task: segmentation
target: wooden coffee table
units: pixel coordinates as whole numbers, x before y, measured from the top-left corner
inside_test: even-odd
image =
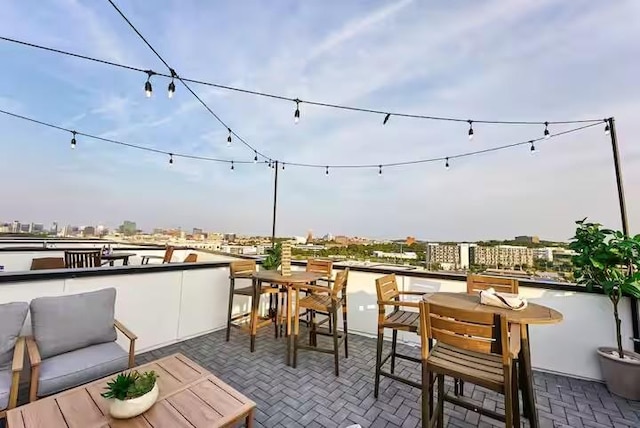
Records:
[[[104,390],[107,381],[113,379],[115,375],[66,391],[8,411],[7,418],[9,428],[34,428],[38,427],[57,428],[129,428],[135,427],[148,428],[171,427],[228,427],[245,419],[247,427],[253,427],[255,403],[226,384],[206,370],[181,354],[175,354],[135,368],[141,372],[153,370],[158,374],[159,396],[158,401],[147,412],[134,418],[125,420],[112,419],[109,415],[109,401],[100,395]]]

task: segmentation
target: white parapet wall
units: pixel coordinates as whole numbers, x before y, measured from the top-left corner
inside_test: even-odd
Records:
[[[15,301],[30,301],[35,297],[72,294],[112,287],[117,289],[116,317],[139,336],[137,352],[142,352],[225,328],[226,324],[229,292],[228,265],[221,263],[204,263],[196,269],[179,270],[176,265],[153,266],[149,269],[132,267],[132,273],[127,272],[128,268],[105,268],[110,273],[102,275],[29,280],[21,278],[19,282],[0,281],[0,303]],[[610,302],[605,296],[579,292],[571,292],[521,286],[521,293],[530,301],[554,308],[565,316],[560,324],[535,326],[530,327],[532,360],[534,368],[566,375],[597,380],[601,378],[595,351],[598,346],[614,345],[615,329]],[[375,280],[383,274],[351,270],[348,283],[348,319],[350,332],[372,336],[377,334],[377,310]],[[438,292],[465,292],[465,282],[457,280],[412,277],[410,272],[397,272],[400,289],[429,293]],[[621,301],[622,330],[625,346],[631,348],[631,326],[628,299]],[[247,310],[248,300],[237,295],[234,301],[234,313]],[[418,346],[418,335],[405,333],[399,337],[407,343]],[[234,340],[242,340],[245,334],[234,330]],[[28,319],[23,332],[28,335],[30,328]],[[121,345],[126,347],[126,340],[119,338]],[[240,287],[249,285],[248,279],[243,282]]]

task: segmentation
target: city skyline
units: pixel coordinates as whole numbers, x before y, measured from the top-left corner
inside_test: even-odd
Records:
[[[634,79],[640,70],[640,31],[632,18],[640,13],[638,2],[624,1],[608,4],[551,0],[509,5],[496,1],[479,4],[431,5],[407,1],[334,3],[335,7],[290,3],[268,7],[256,2],[250,7],[229,2],[214,6],[167,2],[150,9],[134,4],[122,5],[125,12],[182,74],[297,97],[419,113],[469,117],[548,120],[616,116],[631,230],[638,233],[640,202],[632,197],[640,188],[640,147],[632,142],[639,131],[640,91]],[[286,168],[280,175],[277,236],[294,236],[311,229],[340,235],[399,238],[413,234],[421,239],[467,241],[535,234],[554,241],[571,238],[575,220],[586,217],[616,229],[621,226],[609,142],[601,126],[589,130],[539,144],[533,158],[526,147],[454,161],[448,172],[441,163],[396,169],[347,171]],[[274,171],[262,165],[214,165],[179,159],[170,167],[165,157],[97,143],[79,137],[75,151],[69,148],[70,135],[1,116],[0,181],[12,184],[3,189],[2,219],[41,218],[40,223],[116,225],[131,218],[143,229],[180,226],[270,236]],[[93,133],[162,149],[241,160],[254,157],[236,141],[226,148],[226,134],[179,84],[174,99],[167,100],[165,80],[155,79],[152,99],[143,97],[144,76],[2,43],[0,53],[7,59],[0,82],[0,108]],[[468,141],[466,124],[435,123],[394,117],[384,126],[381,117],[303,106],[299,125],[294,125],[292,104],[194,87],[238,133],[272,157],[328,163],[399,161],[476,150],[541,136],[542,128],[474,125],[475,139]],[[4,7],[4,35],[160,71],[161,65],[104,4],[44,2],[37,12],[17,1],[9,1]]]

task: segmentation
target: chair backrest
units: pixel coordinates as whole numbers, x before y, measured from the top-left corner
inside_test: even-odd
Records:
[[[80,268],[101,267],[101,250],[93,250],[89,251],[85,250],[83,251],[65,251],[64,257],[65,263],[65,268]]]
[[[115,341],[117,337],[114,325],[114,317],[116,294],[115,288],[109,288],[96,291],[78,294],[52,297],[41,297],[32,300],[30,305],[31,321],[33,334],[39,349],[42,359],[83,348],[93,345]]]
[[[12,303],[0,304],[0,372],[10,367],[13,356],[13,350],[24,324],[29,308],[29,304],[25,302],[14,302]],[[0,410],[4,408],[0,405]]]
[[[332,278],[332,267],[333,263],[331,260],[311,259],[307,259],[306,272],[320,273],[324,277],[329,279]]]
[[[173,246],[167,246],[163,260],[162,264],[163,263],[170,263],[175,249]]]
[[[399,292],[398,288],[395,274],[390,274],[376,279],[376,288],[378,301],[390,301],[394,299],[399,296]]]
[[[193,263],[197,262],[197,254],[193,253],[191,253],[187,255],[187,256],[184,260],[185,263]]]
[[[467,278],[467,293],[474,293],[491,288],[498,292],[516,294],[518,294],[518,280],[510,278],[476,275],[469,274]]]
[[[346,269],[337,273],[333,285],[331,293],[333,299],[339,299],[346,294],[346,290],[349,270],[347,267]]]
[[[428,339],[434,339],[439,343],[446,344],[460,349],[489,354],[497,354],[502,356],[503,365],[507,365],[510,361],[507,319],[504,315],[457,309],[436,305],[421,300],[420,305],[420,333],[422,341],[422,352],[423,358],[428,358]]]
[[[252,260],[242,260],[236,261],[230,263],[230,278],[242,277],[246,278],[252,275],[256,270],[256,261]]]
[[[65,269],[65,262],[64,258],[60,257],[45,257],[43,258],[37,258],[33,259],[30,270],[56,269]]]

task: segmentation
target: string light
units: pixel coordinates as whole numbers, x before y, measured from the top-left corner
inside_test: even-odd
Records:
[[[381,176],[382,174],[382,165],[379,165],[379,174],[377,175]]]
[[[232,132],[230,128],[228,128],[228,134],[227,143],[227,147],[231,147],[232,139]]]
[[[610,135],[610,130],[609,121],[605,119],[606,120],[604,120],[606,124],[605,126],[605,130],[604,128],[605,135]]]
[[[325,174],[328,175],[329,175],[329,168],[330,167],[326,166]]]
[[[76,137],[76,131],[72,131],[71,148],[71,149],[75,149],[76,147],[76,140],[75,135]]]
[[[549,123],[547,122],[543,123],[545,124],[544,134],[544,138],[547,139],[550,137],[550,133],[548,129],[548,127]]]
[[[234,162],[232,159],[231,164],[231,168],[229,169],[234,170]]]
[[[536,149],[534,143],[533,139],[532,141],[530,141],[531,146],[530,148],[530,152],[532,155],[535,154]]]
[[[389,120],[391,115],[388,112],[385,116],[384,120],[383,121],[383,125],[386,125],[388,121]]]
[[[285,170],[285,164],[283,161],[282,166],[282,170]]]
[[[174,163],[173,158],[173,154],[171,153],[169,153],[170,158],[169,160],[169,164],[172,165]]]
[[[296,102],[296,109],[294,113],[294,123],[297,124],[299,123],[300,115],[299,105],[300,101],[299,99],[295,99],[294,101]]]
[[[254,164],[258,162],[258,160],[257,151],[253,151],[255,152],[254,160]]]
[[[445,162],[446,160],[445,165],[446,170],[449,170],[450,168],[449,161],[449,157],[446,157]]]
[[[145,92],[146,97],[149,98],[152,96],[152,86],[150,80],[151,76],[156,73],[152,72],[154,71],[148,70],[146,72],[148,76],[147,81],[146,81],[144,86]]]
[[[472,120],[468,120],[469,125],[468,136],[469,140],[473,140],[474,134],[473,128],[472,125]]]

